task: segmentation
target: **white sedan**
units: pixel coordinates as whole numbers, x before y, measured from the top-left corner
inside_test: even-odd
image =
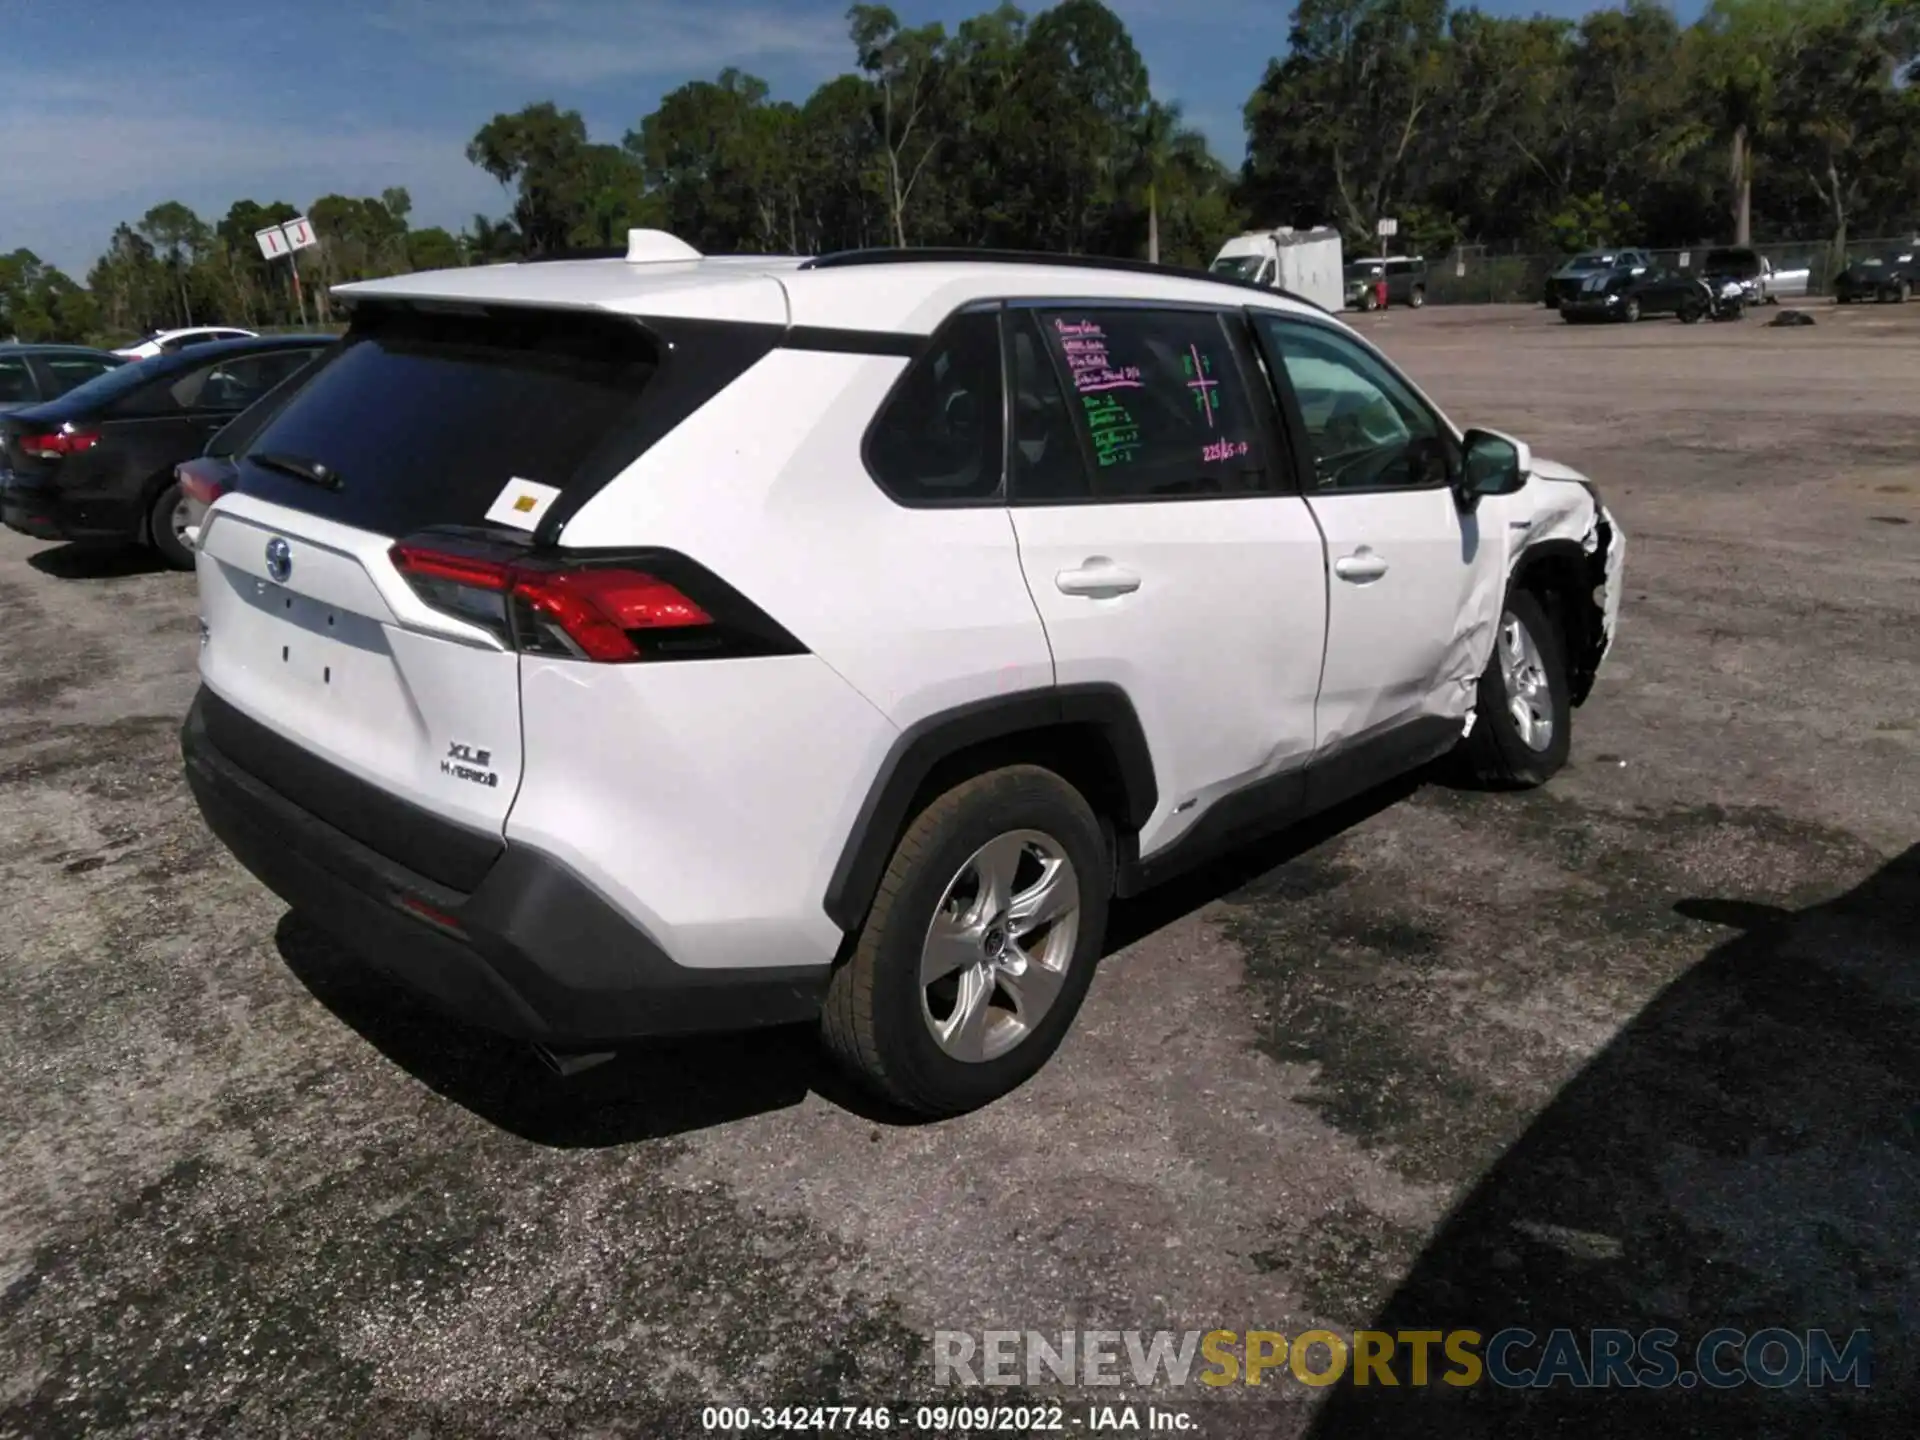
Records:
[[[255,337],[256,332],[232,327],[193,327],[153,332],[135,344],[115,350],[114,354],[135,360],[173,353],[185,348],[214,341]]]

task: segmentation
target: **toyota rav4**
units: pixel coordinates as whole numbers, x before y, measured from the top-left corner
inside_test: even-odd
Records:
[[[1316,306],[1271,290],[1141,264],[963,252],[863,252],[808,259],[704,258],[670,236],[641,231],[622,256],[416,274],[341,287],[353,319],[344,343],[253,434],[198,534],[202,685],[182,732],[188,779],[212,831],[273,891],[355,951],[458,1015],[566,1055],[649,1035],[811,1020],[840,1060],[898,1105],[937,1115],[978,1106],[1022,1083],[1059,1045],[1091,981],[1111,901],[1449,753],[1493,782],[1534,786],[1555,773],[1615,628],[1623,537],[1587,481],[1500,433],[1458,429],[1378,350]]]

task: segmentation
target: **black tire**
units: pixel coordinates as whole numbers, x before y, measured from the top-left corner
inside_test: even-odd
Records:
[[[1053,771],[1019,764],[973,777],[942,794],[916,816],[901,837],[850,955],[831,979],[822,1017],[822,1037],[829,1052],[865,1087],[906,1110],[930,1116],[953,1115],[977,1108],[1017,1088],[1042,1067],[1060,1043],[1082,1002],[1103,945],[1113,864],[1100,823],[1082,795]],[[1037,831],[1056,843],[1077,872],[1080,910],[1077,935],[1057,995],[1032,1031],[997,1058],[966,1062],[944,1052],[929,1028],[920,977],[923,942],[954,878],[994,838],[1019,830]]]
[[[1835,294],[1835,305],[1846,305],[1851,303],[1851,296],[1844,294]]]
[[[1463,757],[1471,773],[1482,783],[1503,788],[1531,788],[1544,784],[1565,765],[1570,751],[1571,708],[1563,641],[1558,628],[1534,593],[1522,590],[1509,594],[1488,665],[1479,682],[1475,723],[1463,746]],[[1532,639],[1548,689],[1552,731],[1546,747],[1537,750],[1523,738],[1511,710],[1502,661],[1508,617],[1518,621]]]
[[[1636,323],[1641,317],[1641,305],[1637,298],[1630,297],[1624,301],[1621,310],[1621,318],[1624,323]]]
[[[173,515],[181,500],[178,483],[170,483],[159,492],[148,512],[148,538],[151,546],[169,567],[178,570],[194,569],[194,554],[175,532]]]
[[[1911,287],[1908,281],[1902,279],[1896,286],[1893,293],[1894,303],[1906,303],[1911,294]]]
[[[1698,302],[1687,301],[1681,303],[1676,312],[1677,318],[1684,324],[1695,324],[1701,319],[1704,313],[1704,305]]]
[[[1415,286],[1410,293],[1408,303],[1410,307],[1415,309],[1422,308],[1424,304],[1424,286]]]

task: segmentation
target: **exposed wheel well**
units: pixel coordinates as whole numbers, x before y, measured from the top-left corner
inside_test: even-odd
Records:
[[[1530,592],[1544,607],[1558,634],[1568,666],[1572,704],[1581,705],[1589,693],[1597,670],[1596,656],[1600,647],[1602,616],[1594,601],[1595,579],[1592,559],[1572,543],[1555,542],[1541,547],[1538,552],[1524,558],[1509,588]]]

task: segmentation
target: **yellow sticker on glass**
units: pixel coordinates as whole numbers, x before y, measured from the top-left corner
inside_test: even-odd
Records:
[[[561,492],[556,488],[516,477],[508,482],[484,517],[489,521],[528,531],[536,530],[541,519]]]

